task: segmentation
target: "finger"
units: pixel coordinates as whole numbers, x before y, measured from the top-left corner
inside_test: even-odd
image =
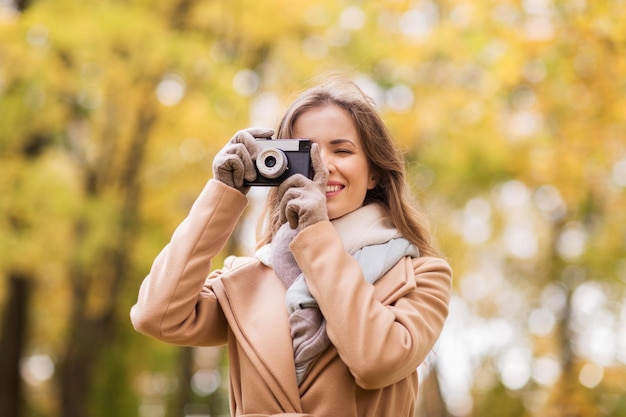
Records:
[[[240,130],[235,134],[231,140],[232,144],[240,144],[244,146],[249,151],[250,155],[256,155],[258,146],[257,147],[255,137],[251,134],[249,130]]]
[[[291,199],[287,202],[286,207],[284,212],[285,214],[286,222],[288,222],[291,229],[297,229],[300,220],[301,212],[302,194],[299,192]]]
[[[299,206],[293,203],[293,200],[287,207],[286,213],[286,217],[288,222],[291,229],[296,229],[298,225],[299,221]]]
[[[242,143],[248,148],[251,155],[256,156],[258,151],[258,147],[256,144],[256,138],[269,138],[274,134],[274,130],[269,128],[262,128],[258,127],[256,128],[250,128],[241,130],[236,133],[231,140],[231,143]]]
[[[248,181],[252,182],[257,178],[256,159],[260,151],[258,144],[256,142],[258,138],[263,138],[272,137],[274,130],[267,128],[248,128],[250,129],[245,129],[238,132],[233,139],[233,141],[243,145],[247,151],[247,157],[242,154],[242,159],[244,163],[244,178]]]
[[[288,178],[278,186],[276,198],[280,203],[281,212],[282,212],[283,206],[282,207],[284,200],[285,202],[285,195],[287,191],[291,188],[289,184],[289,178]]]
[[[281,186],[284,190],[304,187],[312,181],[302,174],[298,173],[292,175],[284,180]]]
[[[328,175],[328,171],[325,167],[321,158],[321,154],[317,143],[313,143],[311,147],[311,160],[313,172],[313,181],[319,185],[325,186],[327,182]]]
[[[279,208],[279,215],[280,223],[282,224],[288,221],[290,216],[289,211],[294,209],[293,205],[293,201],[299,198],[301,194],[301,190],[298,188],[286,188],[282,190],[279,187],[279,195],[280,199]]]
[[[257,177],[256,164],[255,159],[256,161],[256,156],[251,155],[247,147],[245,150],[246,156],[242,157],[243,167],[242,174],[245,179],[250,182],[254,181]]]
[[[257,177],[255,166],[255,156],[251,152],[250,148],[256,149],[256,144],[249,142],[255,140],[250,138],[245,138],[244,136],[240,136],[240,140],[243,140],[243,143],[233,143],[230,152],[237,155],[241,162],[241,165],[239,169],[241,177],[248,181],[254,181]]]
[[[274,130],[270,128],[258,127],[254,127],[252,128],[246,129],[246,133],[247,131],[252,137],[257,138],[268,138],[274,135]]]
[[[279,214],[279,220],[280,224],[284,224],[287,220],[285,214],[286,206],[289,200],[285,198],[285,194],[287,190],[282,187],[283,183],[278,189],[277,193],[278,193],[277,197],[279,202],[279,208],[278,206]]]
[[[296,174],[289,177],[282,182],[279,186],[277,192],[277,200],[281,201],[285,200],[285,195],[288,191],[298,187],[302,187],[305,184],[301,181],[306,178],[300,174]]]
[[[237,155],[231,154],[225,154],[223,160],[218,169],[221,177],[230,177],[232,182],[235,187],[240,187],[243,183],[243,165],[241,159]]]

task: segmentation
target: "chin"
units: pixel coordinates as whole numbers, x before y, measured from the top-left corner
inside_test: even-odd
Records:
[[[332,213],[334,214],[329,213],[329,220],[334,220],[342,217],[350,213],[355,210],[347,210],[349,211],[344,211],[337,213]]]

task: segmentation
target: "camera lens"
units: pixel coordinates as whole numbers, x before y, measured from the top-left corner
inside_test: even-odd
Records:
[[[256,159],[256,166],[259,173],[264,177],[270,179],[275,179],[282,175],[288,169],[288,159],[281,149],[274,148],[266,148],[261,150]]]
[[[275,157],[270,155],[270,156],[267,157],[264,162],[266,166],[270,168],[275,166],[277,161]]]

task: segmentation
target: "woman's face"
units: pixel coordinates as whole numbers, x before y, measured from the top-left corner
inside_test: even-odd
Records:
[[[376,182],[369,168],[368,162],[360,138],[349,114],[341,108],[334,104],[310,109],[299,116],[295,122],[293,131],[294,137],[310,139],[314,143],[318,143],[322,160],[329,173],[326,194],[328,214],[331,220],[338,218],[355,210],[363,205],[367,190],[375,188]]]

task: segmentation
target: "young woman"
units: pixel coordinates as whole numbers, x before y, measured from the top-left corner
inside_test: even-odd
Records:
[[[176,229],[169,244],[161,251],[140,288],[137,304],[131,310],[131,321],[137,330],[167,343],[192,346],[228,344],[230,371],[230,403],[232,416],[413,417],[418,385],[417,369],[435,344],[447,316],[451,285],[451,269],[431,246],[424,217],[410,205],[403,158],[369,98],[354,83],[333,81],[305,91],[289,108],[278,127],[277,138],[308,138],[313,142],[311,156],[314,179],[295,174],[269,192],[258,235],[258,250],[254,257],[227,257],[222,269],[212,270],[212,259],[222,249],[247,205],[248,182],[257,178],[254,160],[259,151],[255,138],[270,138],[273,130],[256,128],[239,131],[214,158],[214,178],[208,181],[185,220]]]

